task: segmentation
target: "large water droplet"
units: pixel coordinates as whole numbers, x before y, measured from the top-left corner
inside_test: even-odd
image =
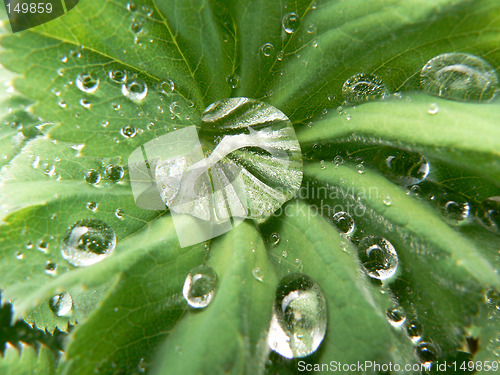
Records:
[[[143,100],[147,96],[148,88],[147,84],[144,81],[136,79],[128,83],[124,83],[122,86],[122,91],[123,95],[124,95],[132,100],[137,101]]]
[[[49,306],[52,311],[58,316],[67,316],[70,314],[73,304],[73,299],[69,293],[64,293],[54,296],[49,302]]]
[[[393,181],[405,186],[414,185],[420,183],[426,179],[430,171],[430,166],[425,157],[419,153],[388,147],[382,147],[376,154],[374,159],[377,167],[387,177]]]
[[[116,244],[116,237],[114,231],[103,221],[95,219],[85,219],[77,222],[69,229],[62,243],[62,256],[70,263],[75,266],[88,266],[99,262],[110,256],[114,251]]]
[[[183,296],[189,305],[194,308],[204,308],[208,306],[212,300],[214,296],[217,283],[217,275],[213,268],[205,265],[201,265],[191,270],[187,276],[183,288]]]
[[[430,94],[456,100],[467,101],[487,101],[493,98],[498,85],[498,77],[496,71],[490,64],[480,57],[471,54],[463,53],[446,53],[437,56],[427,62],[422,69],[420,76],[422,88]]]
[[[268,336],[268,345],[274,351],[287,358],[295,358],[308,356],[317,350],[325,336],[327,323],[327,315],[326,300],[318,284],[306,275],[297,273],[289,275],[282,279],[277,289],[272,318]]]
[[[300,26],[301,21],[300,20],[299,16],[294,12],[290,12],[285,15],[282,19],[282,26],[286,33],[291,34],[297,31]]]
[[[355,229],[355,224],[354,220],[348,212],[340,211],[336,213],[335,213],[332,218],[334,223],[337,228],[345,234],[349,235],[353,233]]]
[[[345,100],[349,104],[355,104],[377,99],[382,98],[386,95],[386,91],[385,86],[381,78],[374,74],[359,73],[349,78],[343,85],[342,90],[342,94]]]
[[[92,93],[96,91],[98,89],[100,81],[98,78],[94,78],[89,74],[86,73],[78,75],[78,76],[75,82],[76,82],[76,86],[82,91],[86,93]]]
[[[398,264],[398,257],[394,246],[385,238],[377,236],[367,236],[360,241],[358,248],[359,257],[366,272],[369,276],[380,280],[384,280],[394,275],[396,272]]]

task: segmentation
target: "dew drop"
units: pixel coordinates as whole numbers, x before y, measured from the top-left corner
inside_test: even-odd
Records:
[[[119,219],[123,219],[124,214],[124,210],[120,208],[119,208],[115,210],[115,217],[117,217]]]
[[[393,276],[396,272],[398,264],[398,257],[394,246],[385,238],[377,236],[367,236],[360,241],[358,248],[358,253],[363,267],[368,275],[369,276],[380,280],[384,280]]]
[[[99,262],[110,256],[114,251],[116,244],[116,235],[109,225],[103,221],[95,219],[85,219],[77,222],[69,229],[63,241],[62,250],[62,256],[71,264],[75,266],[89,266]]]
[[[50,261],[47,261],[45,264],[45,273],[52,276],[56,274],[57,269],[57,265],[54,263]]]
[[[187,276],[183,288],[183,295],[189,306],[196,308],[204,308],[208,306],[212,300],[214,296],[217,283],[217,275],[214,269],[205,265],[201,265],[191,270]]]
[[[68,57],[66,55],[62,55],[64,56],[61,56],[60,60],[62,63],[66,63],[68,61]]]
[[[437,350],[433,344],[429,342],[421,342],[416,346],[415,351],[416,355],[419,359],[426,367],[426,369],[430,369],[430,365],[437,360]]]
[[[340,155],[336,155],[334,158],[334,162],[337,167],[342,164],[344,163],[344,159]]]
[[[287,358],[298,358],[308,356],[317,350],[325,336],[327,323],[327,310],[325,297],[318,284],[305,274],[296,273],[284,277],[278,286],[267,340],[270,349]]]
[[[120,180],[123,176],[124,172],[123,168],[120,165],[110,164],[106,167],[105,172],[106,178],[112,181],[116,181]]]
[[[354,220],[348,212],[340,211],[336,213],[335,213],[332,218],[335,225],[340,231],[347,235],[349,235],[353,233],[355,229],[355,224]]]
[[[264,276],[262,270],[258,267],[257,267],[253,269],[252,272],[253,277],[260,282],[264,282],[263,281]]]
[[[266,43],[261,47],[261,51],[263,55],[267,57],[271,56],[274,51],[274,47],[272,43]]]
[[[365,167],[364,166],[361,162],[359,165],[358,163],[356,170],[357,168],[358,173],[363,174],[364,172]]]
[[[88,100],[84,99],[80,99],[80,105],[84,106],[83,107],[88,109],[91,108],[91,104]]]
[[[101,179],[101,175],[97,170],[93,169],[89,169],[85,174],[85,179],[87,183],[94,184],[94,185],[99,183]]]
[[[459,200],[448,200],[444,205],[443,210],[445,215],[449,218],[457,223],[459,223],[465,220],[469,217],[470,211],[470,206],[468,202]]]
[[[84,73],[78,75],[75,82],[78,89],[79,89],[83,92],[88,93],[88,94],[93,93],[99,88],[100,80],[97,78],[93,78],[90,74]]]
[[[227,83],[231,89],[236,89],[239,85],[240,81],[240,77],[236,74],[230,74],[232,75],[228,75],[226,79]]]
[[[66,104],[65,100],[60,100],[58,103],[59,107],[63,108],[67,108],[67,102]]]
[[[384,205],[389,206],[392,204],[392,200],[390,196],[386,196],[383,200]]]
[[[98,204],[95,202],[87,202],[86,206],[88,210],[89,210],[93,212],[97,211],[98,207]]]
[[[180,116],[181,114],[181,107],[178,102],[174,101],[174,103],[173,101],[169,107],[169,109],[170,111],[173,116]]]
[[[405,323],[406,319],[406,317],[402,309],[398,307],[394,307],[387,310],[386,315],[389,323],[394,327],[400,327]]]
[[[126,81],[127,77],[127,73],[126,71],[118,70],[110,70],[108,73],[108,77],[113,81],[117,83],[122,83]]]
[[[24,258],[24,253],[20,251],[17,251],[15,255],[16,259],[20,260]]]
[[[408,186],[418,184],[425,180],[429,174],[430,170],[430,165],[424,156],[418,153],[389,147],[382,147],[376,154],[374,159],[377,167],[384,175],[393,181],[405,186]]]
[[[174,91],[175,89],[175,85],[174,81],[170,79],[166,79],[158,83],[158,90],[163,94],[168,94]]]
[[[128,3],[127,4],[127,10],[130,12],[135,11],[137,8],[135,4],[136,3],[130,2]]]
[[[294,12],[290,12],[292,13],[287,13],[282,19],[282,26],[286,33],[291,34],[297,31],[300,26],[300,21],[301,23],[299,16]]]
[[[128,138],[134,138],[137,133],[136,128],[130,125],[125,125],[121,130],[120,132],[123,137]]]
[[[312,34],[316,32],[316,26],[314,24],[310,24],[307,28],[307,32],[308,34]]]
[[[73,304],[73,299],[69,293],[64,293],[54,296],[49,302],[49,306],[52,311],[58,316],[68,316],[72,310]]]
[[[500,196],[492,196],[482,201],[478,206],[476,210],[476,216],[481,224],[487,229],[496,234],[500,229]]]
[[[276,55],[276,57],[278,61],[282,61],[284,57],[284,51],[279,51]]]
[[[434,115],[438,113],[439,109],[438,105],[436,103],[432,103],[429,105],[428,112],[430,115]]]
[[[115,102],[111,104],[113,109],[113,110],[117,111],[120,110],[121,106],[121,105]]]
[[[270,237],[272,245],[275,246],[279,244],[280,240],[280,235],[277,233],[272,233]]]
[[[138,35],[142,33],[144,30],[144,21],[146,21],[142,18],[138,18],[134,20],[131,25],[131,30],[134,34]]]
[[[385,86],[381,78],[374,74],[359,73],[349,78],[343,85],[342,90],[342,94],[346,102],[350,104],[357,104],[372,100],[383,98],[386,94]]]
[[[422,325],[417,321],[413,320],[407,323],[406,330],[408,335],[410,339],[413,343],[418,343],[416,342],[420,341],[422,335],[423,329]]]
[[[142,100],[147,97],[148,90],[148,86],[144,81],[140,80],[134,80],[130,82],[122,84],[122,91],[123,95],[134,101],[138,101]]]
[[[427,93],[445,98],[463,101],[487,101],[493,98],[498,85],[498,77],[494,68],[485,60],[475,55],[464,53],[446,53],[437,56],[428,61],[421,70],[420,78],[422,87]]]

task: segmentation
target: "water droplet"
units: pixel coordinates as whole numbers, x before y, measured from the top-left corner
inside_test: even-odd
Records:
[[[303,268],[303,261],[302,263],[301,259],[297,258],[295,260],[295,264],[298,270],[301,271]]]
[[[120,132],[123,137],[128,138],[134,138],[137,133],[136,129],[133,126],[129,125],[125,125],[121,130]]]
[[[112,181],[116,181],[120,180],[123,176],[124,172],[123,168],[120,165],[110,164],[106,167],[105,172],[106,178]]]
[[[45,266],[45,273],[52,276],[56,274],[57,269],[57,265],[54,263],[50,261],[46,261]]]
[[[64,77],[65,70],[63,68],[59,68],[58,70],[57,68],[57,74],[62,77],[63,75]]]
[[[494,196],[486,199],[481,202],[478,206],[476,210],[476,216],[481,224],[487,229],[493,232],[493,233],[497,233],[500,229],[500,196]]]
[[[130,2],[128,3],[127,4],[127,10],[130,12],[135,11],[137,8],[135,4],[136,3]]]
[[[117,111],[120,110],[121,106],[121,105],[115,102],[111,104],[113,109],[113,110]]]
[[[337,228],[345,234],[349,235],[353,233],[355,229],[355,224],[354,220],[348,212],[340,211],[336,213],[335,213],[332,218],[334,223]]]
[[[110,256],[114,251],[116,244],[116,236],[111,227],[101,220],[93,219],[85,219],[77,222],[69,229],[63,241],[62,251],[62,256],[70,263],[75,266],[89,266],[99,262]]]
[[[117,83],[122,83],[126,81],[127,77],[127,73],[126,71],[118,70],[110,70],[108,73],[108,77],[113,81]]]
[[[398,264],[398,257],[394,246],[385,238],[377,236],[367,236],[360,241],[358,248],[358,254],[364,269],[369,276],[380,280],[384,280],[393,276],[396,272]]]
[[[67,106],[67,102],[66,104],[65,100],[60,100],[58,103],[59,107],[64,108],[68,107]]]
[[[85,174],[85,179],[87,183],[94,184],[94,185],[99,183],[101,179],[101,175],[98,171],[94,169],[89,169]]]
[[[257,267],[252,270],[252,274],[255,279],[261,282],[263,282],[264,275],[263,274],[262,270],[258,267]]]
[[[132,100],[137,101],[143,100],[147,96],[148,90],[148,86],[144,81],[140,80],[134,80],[130,82],[122,84],[122,94]]]
[[[201,265],[191,270],[186,278],[183,288],[183,296],[189,305],[194,308],[204,308],[208,306],[212,300],[214,296],[217,283],[217,275],[213,268],[205,265]]]
[[[163,94],[168,94],[174,91],[175,89],[175,85],[174,81],[170,79],[166,79],[158,83],[158,90]]]
[[[365,167],[363,167],[365,166],[361,163],[357,165],[357,169],[358,173],[363,174],[364,172]]]
[[[170,111],[173,116],[180,116],[181,114],[181,107],[178,102],[174,101],[174,103],[173,101],[169,107],[169,109]]]
[[[265,43],[261,48],[261,52],[262,52],[264,56],[268,57],[271,56],[274,51],[274,47],[272,43]]]
[[[33,248],[33,243],[32,241],[28,241],[28,243],[26,245],[26,249],[28,249],[28,250]]]
[[[91,108],[91,104],[88,100],[84,99],[80,99],[80,105],[81,105],[86,108]]]
[[[393,181],[405,186],[418,184],[425,180],[429,174],[430,170],[430,165],[424,156],[416,152],[410,152],[405,150],[388,147],[382,147],[376,154],[374,159],[377,167],[384,175]]]
[[[268,344],[271,349],[286,358],[296,358],[308,356],[317,350],[325,336],[327,323],[327,310],[325,297],[318,284],[306,275],[297,273],[289,275],[282,279],[277,289],[272,318],[268,335]]]
[[[428,112],[430,115],[434,115],[438,113],[439,109],[438,105],[436,103],[432,103],[429,105]]]
[[[325,161],[324,160],[320,160],[320,168],[322,169],[326,169]]]
[[[54,296],[49,302],[49,306],[52,311],[58,316],[68,316],[72,308],[73,304],[73,299],[69,293],[64,293]]]
[[[294,12],[290,12],[292,13],[287,13],[282,19],[282,26],[286,33],[291,34],[297,31],[300,26],[300,21],[301,23],[299,16]]]
[[[317,40],[313,40],[312,43],[312,45],[314,48],[318,47],[318,43]]]
[[[458,223],[462,222],[469,217],[470,210],[470,206],[468,202],[464,201],[454,200],[448,200],[444,205],[444,212],[447,217]]]
[[[139,17],[133,21],[131,25],[131,31],[135,34],[137,35],[141,34],[144,30],[144,24],[145,20],[141,17]]]
[[[431,363],[437,360],[437,350],[433,344],[429,342],[421,342],[416,346],[415,351],[416,354],[420,361],[425,365],[427,369],[430,369]]]
[[[422,325],[417,321],[413,320],[407,323],[406,330],[410,338],[410,340],[414,343],[418,343],[416,342],[420,341],[422,335],[423,329]]]
[[[44,240],[40,240],[37,247],[38,249],[39,250],[45,253],[46,253],[48,248],[49,244],[48,242]]]
[[[87,202],[86,206],[88,210],[89,210],[93,212],[97,211],[98,207],[98,204],[95,202]]]
[[[455,100],[486,101],[491,100],[495,95],[495,91],[498,85],[498,77],[496,71],[490,64],[480,57],[471,54],[463,53],[446,53],[437,56],[427,62],[422,69],[420,76],[422,88],[430,94]]]
[[[389,206],[392,204],[392,200],[390,196],[386,196],[383,200],[384,205]]]
[[[406,319],[406,317],[402,309],[398,307],[394,307],[387,310],[386,315],[389,323],[394,327],[400,327],[405,323]]]
[[[334,162],[337,167],[342,164],[344,163],[344,160],[340,155],[336,155],[334,158]]]
[[[362,103],[368,101],[383,98],[386,94],[385,86],[381,78],[374,74],[359,73],[349,78],[344,84],[342,88],[342,93],[344,98],[347,103],[352,104]]]
[[[284,51],[279,51],[276,55],[276,57],[278,61],[282,61],[284,57]]]
[[[310,24],[307,28],[307,32],[308,34],[312,34],[316,32],[316,25],[312,24]]]
[[[84,73],[78,75],[75,82],[76,82],[76,86],[83,92],[88,93],[88,94],[93,93],[98,89],[100,82],[101,81],[97,78],[93,78],[90,74]]]
[[[278,245],[278,244],[280,241],[280,235],[277,233],[272,233],[270,237],[272,245],[274,246]]]
[[[226,79],[227,83],[231,89],[236,89],[239,85],[240,81],[240,77],[236,74],[230,74],[232,75],[228,75]]]
[[[24,253],[20,251],[17,251],[15,255],[16,259],[20,260],[24,258]]]
[[[117,210],[116,208],[115,215],[118,219],[122,219],[124,215],[124,210],[120,208],[118,208]]]
[[[68,57],[66,55],[62,55],[64,56],[61,56],[60,60],[62,63],[66,63],[68,61]]]

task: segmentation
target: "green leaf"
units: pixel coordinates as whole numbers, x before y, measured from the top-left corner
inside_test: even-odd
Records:
[[[34,348],[26,344],[20,343],[20,349],[8,344],[3,357],[0,357],[0,371],[6,375],[55,375],[55,359],[50,349],[43,344],[38,351]]]
[[[15,316],[49,332],[76,325],[66,340],[58,374],[118,373],[135,374],[150,369],[152,373],[219,374],[297,373],[300,359],[286,360],[270,350],[266,342],[277,285],[284,276],[301,271],[317,282],[326,297],[328,314],[327,333],[317,352],[302,360],[311,366],[334,361],[415,364],[420,360],[406,330],[414,320],[422,326],[421,341],[433,344],[438,359],[454,358],[459,352],[470,352],[474,360],[498,360],[498,319],[491,301],[485,304],[485,294],[500,289],[499,229],[484,217],[484,200],[500,195],[500,163],[499,102],[457,102],[420,93],[419,75],[424,63],[443,52],[473,53],[500,70],[500,6],[496,0],[390,0],[382,2],[321,0],[315,1],[221,0],[138,0],[133,2],[86,0],[58,19],[26,31],[2,36],[0,62],[15,75],[11,91],[0,107],[0,286],[3,296],[13,304]],[[245,221],[227,234],[189,248],[180,247],[169,211],[143,210],[135,204],[126,160],[145,143],[191,124],[200,130],[203,111],[210,103],[233,96],[260,99],[286,114],[294,125],[304,160],[304,181],[296,199],[290,201],[266,220]],[[61,253],[69,228],[83,219],[102,220],[114,231],[118,242],[111,256],[90,267],[75,267]],[[365,236],[383,236],[395,247],[399,260],[396,275],[384,281],[368,278],[358,257],[358,246]],[[215,268],[219,278],[213,302],[201,312],[186,307],[181,288],[190,269],[205,263]],[[342,84],[356,73],[378,74],[391,96],[378,101],[343,107]],[[388,149],[403,156],[416,155],[429,162],[430,174],[412,188],[385,171],[379,157]],[[21,355],[10,346],[0,364],[5,373],[17,374],[39,362],[39,369],[55,372],[50,350],[24,347]],[[287,182],[274,162],[245,151],[235,152],[239,165],[268,178],[272,189],[276,181]],[[71,313],[57,316],[48,304],[52,297],[65,292],[73,297]],[[340,210],[353,214],[356,231],[346,236],[331,217]],[[396,329],[387,322],[386,310],[396,305],[405,310],[406,324]],[[282,18],[294,11],[301,21],[295,33],[284,31]],[[105,173],[109,165],[121,165],[125,173],[117,180]],[[93,185],[84,176],[93,169],[102,179]],[[451,201],[462,210],[458,216],[445,205]],[[480,342],[477,354],[471,342]],[[250,198],[258,200],[257,188]],[[121,83],[117,71],[127,78]]]

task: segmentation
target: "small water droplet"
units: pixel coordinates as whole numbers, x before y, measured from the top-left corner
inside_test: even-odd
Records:
[[[444,205],[444,212],[447,217],[458,223],[462,222],[469,217],[470,211],[470,207],[469,203],[465,201],[453,200],[448,200]]]
[[[325,161],[324,160],[320,160],[320,168],[322,169],[326,169]]]
[[[429,342],[421,342],[416,346],[415,351],[416,354],[419,359],[425,366],[427,370],[429,370],[432,363],[436,361],[437,359],[437,350],[435,346],[431,343]]]
[[[62,63],[66,63],[68,61],[68,57],[66,55],[62,55],[64,56],[61,56],[60,60]]]
[[[410,339],[413,343],[416,343],[421,340],[423,329],[422,325],[417,321],[413,320],[407,323],[406,330]]]
[[[58,316],[68,316],[72,310],[73,304],[73,299],[69,293],[64,293],[54,296],[49,302],[49,306],[52,311]]]
[[[134,138],[137,133],[136,129],[133,126],[129,125],[125,125],[121,130],[120,132],[123,137],[128,138]]]
[[[137,8],[135,4],[136,3],[130,2],[128,3],[127,4],[127,9],[129,12],[136,11]]]
[[[86,206],[88,210],[89,210],[93,212],[97,211],[98,207],[98,204],[95,202],[87,202]]]
[[[350,104],[357,104],[372,100],[383,98],[386,94],[385,86],[381,78],[374,74],[359,73],[347,79],[342,88],[342,93],[346,102]]]
[[[384,205],[389,206],[392,204],[392,200],[390,196],[386,196],[383,200]]]
[[[79,89],[83,92],[88,93],[88,94],[93,93],[99,88],[100,80],[97,78],[92,77],[90,74],[84,73],[78,75],[75,82],[78,89]]]
[[[344,234],[349,235],[353,233],[355,229],[355,224],[354,220],[348,212],[340,211],[336,213],[335,213],[332,218],[335,225],[338,229],[344,233]]]
[[[315,352],[323,340],[326,332],[327,320],[327,313],[326,300],[323,293],[317,283],[305,274],[296,273],[289,275],[282,279],[277,289],[273,312],[267,340],[270,349],[287,358],[299,358],[307,356]]]
[[[357,169],[358,173],[363,174],[365,169],[364,165],[361,163],[357,165]]]
[[[110,164],[106,167],[105,172],[106,178],[112,181],[117,181],[121,179],[123,177],[124,173],[123,167],[119,166],[121,165]]]
[[[85,174],[85,179],[87,183],[94,184],[94,185],[99,183],[101,179],[101,175],[98,171],[94,169],[89,169]]]
[[[307,28],[307,32],[308,34],[312,34],[316,32],[316,25],[312,24],[310,24]]]
[[[398,257],[394,246],[385,238],[377,236],[367,236],[360,241],[358,248],[358,254],[364,269],[369,276],[380,280],[384,280],[389,278],[395,274],[398,266]]]
[[[272,233],[270,237],[272,245],[275,246],[279,244],[280,240],[280,235],[277,233]]]
[[[28,250],[33,248],[33,243],[32,241],[28,241],[26,245],[26,249],[28,249]]]
[[[80,99],[80,105],[87,109],[91,108],[91,104],[88,100],[84,99]]]
[[[147,84],[143,81],[138,79],[130,82],[122,84],[122,91],[123,95],[134,101],[138,101],[142,100],[147,97],[148,92],[148,88]]]
[[[301,271],[302,271],[303,267],[303,261],[302,263],[301,259],[297,258],[295,260],[295,264],[298,270]]]
[[[297,31],[300,26],[300,21],[301,23],[299,16],[294,12],[290,12],[285,15],[282,19],[282,26],[286,33],[291,34]]]
[[[56,274],[57,269],[57,265],[54,263],[50,261],[46,261],[45,266],[45,273],[52,276]]]
[[[500,196],[492,196],[482,201],[478,206],[476,210],[476,216],[481,224],[487,229],[496,234],[500,229]]]
[[[122,83],[126,81],[127,77],[127,73],[126,71],[118,70],[110,70],[108,73],[108,77],[113,81],[117,83]]]
[[[439,109],[438,105],[436,103],[432,103],[429,105],[428,112],[430,115],[434,115],[438,113]]]
[[[284,51],[279,51],[278,53],[277,51],[276,57],[278,61],[282,61],[284,57]]]
[[[258,267],[257,267],[252,270],[252,274],[255,279],[261,282],[263,282],[264,275],[263,274],[262,270]]]
[[[76,222],[68,231],[64,239],[61,252],[63,257],[70,263],[75,266],[89,266],[99,262],[110,256],[114,251],[116,244],[116,236],[113,230],[103,221],[95,219],[86,219]]]
[[[15,255],[16,257],[16,259],[20,260],[24,258],[24,253],[20,251],[17,251]]]
[[[67,104],[65,100],[60,100],[58,103],[59,107],[63,108],[67,108]]]
[[[115,216],[119,219],[123,219],[124,214],[124,210],[120,208],[117,208],[115,212]]]
[[[226,79],[227,83],[231,89],[236,89],[239,85],[240,81],[240,77],[236,74],[230,74],[232,75],[228,75]]]
[[[64,77],[65,70],[63,68],[59,68],[58,70],[57,68],[57,74],[62,77],[63,75]]]
[[[344,163],[344,160],[340,155],[336,155],[334,158],[334,162],[337,167],[342,164]]]
[[[400,327],[404,324],[406,320],[406,316],[401,308],[396,306],[387,310],[386,315],[389,323],[394,327]]]
[[[426,63],[421,71],[420,77],[422,88],[430,94],[451,99],[465,101],[489,101],[495,96],[495,92],[498,86],[498,77],[494,68],[485,60],[477,56],[466,53],[444,53],[433,58]]]
[[[145,21],[143,17],[138,17],[132,22],[131,26],[131,30],[134,34],[138,35],[144,32],[144,23]]]
[[[121,105],[115,102],[114,102],[110,105],[112,105],[113,110],[117,111],[120,110],[121,106]]]
[[[214,296],[217,283],[217,275],[213,268],[205,265],[201,265],[191,270],[187,276],[183,288],[183,296],[189,305],[194,308],[204,308],[208,306],[212,300]]]
[[[272,43],[265,43],[261,48],[261,52],[262,52],[264,56],[268,57],[272,55],[274,51],[274,47]]]
[[[170,111],[173,116],[180,116],[181,114],[181,107],[178,102],[174,101],[174,103],[173,101],[169,107],[169,109]]]
[[[175,89],[175,85],[174,81],[170,79],[166,79],[158,83],[158,90],[163,94],[168,94],[174,91]]]

